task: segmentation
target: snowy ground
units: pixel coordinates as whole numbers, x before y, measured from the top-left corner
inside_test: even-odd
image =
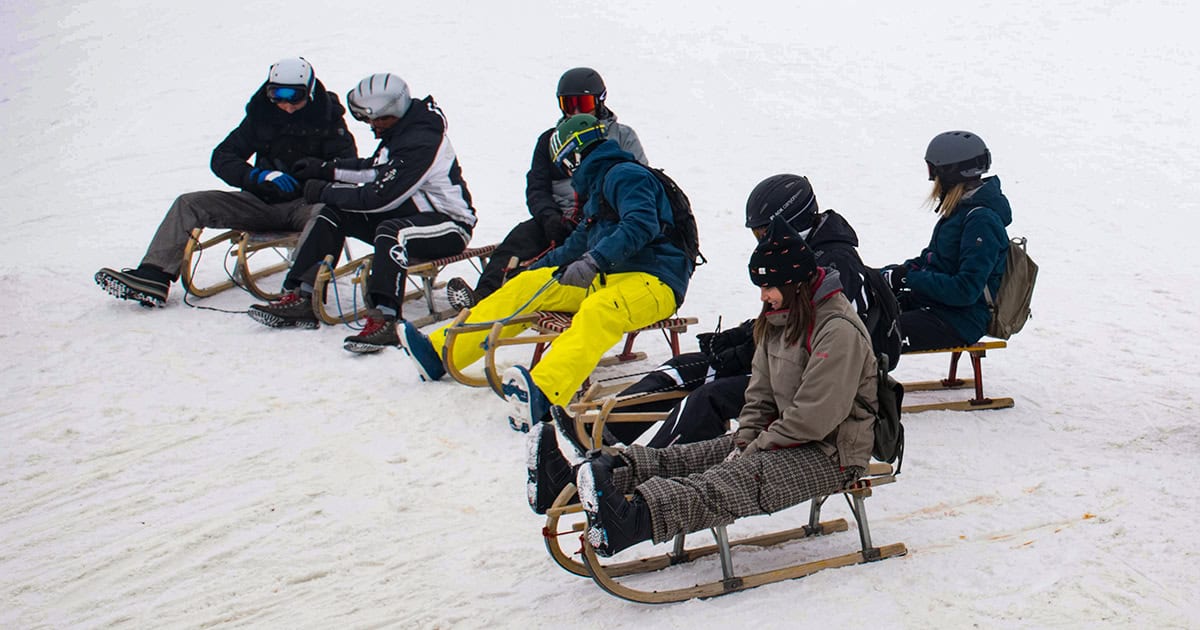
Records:
[[[1187,2],[812,2],[533,4],[454,2],[337,8],[322,2],[13,2],[0,5],[0,128],[6,227],[0,238],[0,284],[8,300],[0,396],[0,627],[500,627],[575,624],[591,627],[849,626],[960,627],[1200,627],[1200,559],[1192,543],[1200,493],[1190,481],[1200,441],[1195,253],[1200,50],[1193,33],[1200,11]],[[136,264],[161,215],[179,192],[221,186],[207,169],[210,149],[239,121],[245,100],[275,59],[299,53],[311,60],[327,86],[343,94],[363,75],[391,70],[442,104],[481,217],[476,243],[494,242],[523,216],[523,177],[535,137],[555,119],[553,87],[564,68],[592,64],[608,80],[610,105],[639,132],[651,160],[679,179],[697,207],[709,265],[698,272],[683,312],[701,317],[703,330],[757,311],[743,265],[754,243],[740,224],[745,196],[759,179],[786,170],[810,175],[823,206],[837,208],[856,225],[868,263],[893,263],[921,249],[934,220],[924,208],[924,146],[936,132],[965,127],[987,139],[1014,209],[1013,235],[1026,235],[1042,271],[1030,326],[987,362],[989,390],[1016,398],[1014,409],[974,413],[933,412],[910,416],[904,474],[869,501],[876,541],[907,543],[908,557],[834,571],[721,598],[653,608],[619,601],[554,566],[542,547],[540,520],[524,505],[522,437],[506,428],[500,399],[450,383],[422,384],[399,352],[357,359],[340,349],[345,328],[290,333],[265,329],[244,316],[187,308],[176,291],[167,310],[152,312],[110,299],[91,282],[96,268]],[[775,566],[853,547],[853,533],[741,559],[748,568]],[[733,534],[791,528],[806,517],[801,509],[734,525]],[[908,357],[898,372],[906,380],[937,377],[945,359]],[[672,569],[675,585],[714,579],[716,567]],[[253,299],[230,292],[200,303],[240,311]],[[364,153],[375,146],[366,127],[351,121]],[[849,517],[845,505],[830,503],[828,517]]]

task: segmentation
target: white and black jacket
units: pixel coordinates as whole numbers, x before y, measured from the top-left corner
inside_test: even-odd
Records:
[[[384,132],[379,145],[371,158],[338,159],[334,163],[336,184],[324,188],[320,201],[344,211],[370,213],[391,212],[410,200],[419,212],[437,212],[468,228],[473,228],[477,221],[470,194],[448,136],[446,119],[430,95],[421,100],[414,99],[405,115],[390,129]]]

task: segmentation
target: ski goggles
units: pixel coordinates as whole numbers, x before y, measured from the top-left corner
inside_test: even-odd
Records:
[[[596,110],[600,99],[596,95],[590,94],[582,94],[580,95],[559,95],[558,99],[560,110],[567,114],[580,113],[590,113]]]
[[[295,86],[273,85],[268,85],[266,91],[268,100],[273,103],[279,103],[284,102],[292,104],[297,104],[307,99],[307,90],[302,87]]]

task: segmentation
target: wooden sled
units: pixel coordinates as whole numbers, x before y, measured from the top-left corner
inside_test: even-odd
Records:
[[[478,387],[490,386],[497,395],[503,398],[500,374],[496,359],[496,352],[500,347],[533,344],[534,348],[530,368],[536,365],[552,342],[570,326],[573,314],[550,311],[539,311],[517,316],[503,322],[464,323],[469,315],[469,309],[463,309],[447,329],[443,350],[443,362],[447,372],[457,381],[466,385]],[[679,334],[687,331],[688,326],[698,323],[699,319],[692,317],[672,317],[627,333],[623,347],[618,354],[605,357],[599,362],[599,366],[610,366],[645,359],[646,353],[632,351],[635,340],[640,333],[648,331],[660,331],[670,347],[673,356],[679,356]],[[484,376],[480,377],[467,374],[450,360],[458,335],[465,333],[484,331],[490,331],[484,344],[485,352]],[[504,327],[522,324],[533,330],[533,335],[518,335],[506,338],[501,337]]]
[[[313,299],[314,313],[324,323],[333,325],[355,321],[363,318],[367,309],[365,302],[365,285],[373,259],[373,253],[336,266],[334,256],[327,256],[318,271],[314,284]],[[437,276],[446,266],[455,262],[469,261],[480,274],[497,245],[493,244],[475,248],[469,248],[456,255],[428,261],[412,261],[407,270],[407,281],[412,288],[404,294],[405,302],[424,298],[429,314],[419,317],[406,319],[419,327],[452,317],[458,312],[451,308],[439,309],[435,306],[434,292],[445,286],[445,282],[437,282]],[[354,304],[349,312],[343,312],[334,292],[337,280],[349,277]],[[333,302],[328,302],[332,295]]]
[[[290,266],[290,253],[296,246],[299,234],[294,232],[252,232],[236,230],[229,230],[207,240],[200,239],[204,228],[195,228],[192,232],[184,251],[181,269],[181,282],[187,292],[201,298],[211,296],[236,286],[242,288],[263,300],[277,300],[281,294],[261,288],[259,280],[287,270]],[[227,279],[205,286],[199,286],[194,275],[193,257],[197,259],[205,250],[229,242],[228,256],[236,259],[233,270],[226,273]],[[269,263],[257,269],[252,269],[251,262],[260,252]],[[265,253],[270,249],[271,255]]]
[[[991,398],[984,396],[983,389],[982,359],[986,356],[988,350],[996,350],[1006,348],[1008,342],[1001,340],[991,340],[965,346],[909,352],[905,355],[951,353],[948,377],[940,380],[903,383],[905,392],[951,390],[969,387],[974,387],[974,397],[967,400],[909,405],[903,407],[901,412],[912,413],[933,410],[971,411],[985,409],[997,409],[1014,407],[1013,398]],[[960,357],[965,353],[970,357],[974,378],[962,379],[957,377],[957,368]]]
[[[640,603],[665,603],[718,596],[775,582],[803,577],[824,569],[876,561],[906,554],[908,549],[902,542],[876,547],[872,541],[864,502],[876,487],[896,481],[889,464],[871,463],[867,475],[839,494],[847,495],[857,522],[862,550],[839,556],[809,561],[783,568],[740,576],[734,574],[731,551],[736,547],[768,547],[791,541],[849,530],[845,518],[820,522],[820,511],[828,496],[811,500],[808,523],[804,526],[779,532],[730,541],[725,526],[711,529],[716,544],[689,549],[685,547],[685,534],[675,536],[672,550],[667,554],[605,565],[585,540],[586,518],[582,519],[582,507],[577,501],[573,483],[564,488],[546,515],[543,537],[552,559],[565,570],[578,576],[589,577],[603,590],[617,597]],[[622,577],[652,572],[716,554],[721,558],[722,578],[710,582],[672,589],[653,591],[636,589],[616,579]],[[574,554],[565,553],[559,541],[564,535],[579,541],[580,550]],[[569,528],[559,532],[561,519],[572,516],[576,518]]]

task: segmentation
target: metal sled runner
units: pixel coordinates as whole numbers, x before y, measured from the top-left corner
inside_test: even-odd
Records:
[[[364,298],[366,280],[369,275],[373,257],[372,253],[337,266],[333,256],[328,255],[318,271],[314,284],[313,299],[314,312],[322,322],[333,325],[355,321],[364,317],[367,309]],[[455,255],[428,261],[412,261],[407,270],[407,280],[412,288],[404,294],[404,302],[423,299],[429,311],[428,315],[408,319],[418,327],[453,317],[458,312],[450,308],[438,309],[435,303],[434,294],[436,290],[444,287],[445,283],[437,281],[437,277],[446,266],[461,261],[469,261],[477,272],[481,271],[497,246],[493,244],[480,247],[467,249]],[[347,312],[342,312],[336,293],[337,280],[349,278],[350,290],[356,304]]]
[[[847,521],[842,519],[820,522],[820,511],[828,496],[811,500],[808,523],[804,526],[779,532],[730,541],[725,526],[712,529],[715,544],[687,550],[683,533],[675,537],[671,553],[605,565],[584,538],[586,521],[577,521],[562,532],[560,521],[565,517],[582,517],[582,508],[576,499],[574,485],[567,485],[547,512],[543,535],[547,549],[554,561],[567,571],[583,577],[589,577],[605,592],[630,601],[652,604],[684,601],[689,599],[714,597],[771,583],[803,577],[824,569],[854,565],[905,555],[908,550],[903,543],[874,546],[865,509],[865,499],[872,496],[873,489],[896,481],[891,465],[872,462],[867,474],[852,486],[839,493],[846,496],[857,524],[861,550],[838,556],[807,561],[787,567],[743,575],[736,575],[732,564],[732,550],[736,547],[767,547],[797,540],[849,530]],[[720,557],[721,577],[710,582],[661,590],[640,590],[617,578],[653,572],[715,554]],[[565,536],[580,543],[579,560],[562,550],[560,539]]]

